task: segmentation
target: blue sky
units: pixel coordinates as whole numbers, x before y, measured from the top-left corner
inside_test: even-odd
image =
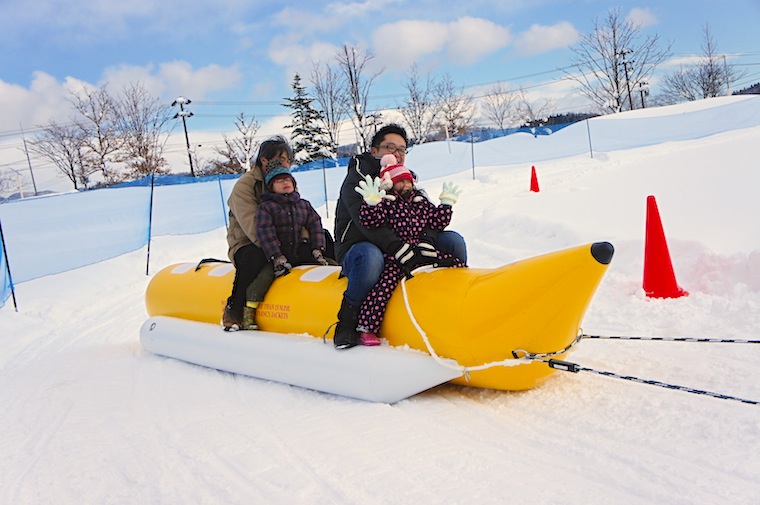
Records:
[[[671,0],[647,1],[558,0],[376,1],[249,2],[238,0],[178,1],[136,0],[116,3],[111,0],[0,0],[0,135],[46,122],[51,116],[65,120],[71,109],[65,99],[68,88],[106,83],[115,88],[139,80],[168,103],[181,94],[193,100],[190,128],[232,130],[234,118],[240,111],[266,125],[288,111],[278,105],[291,94],[290,85],[294,71],[308,77],[313,61],[332,59],[339,45],[347,42],[375,53],[373,64],[384,70],[373,87],[371,108],[395,107],[404,99],[403,78],[413,62],[436,78],[447,72],[455,83],[471,93],[490,83],[504,81],[512,88],[526,87],[534,97],[553,98],[561,111],[584,109],[571,83],[557,81],[572,55],[570,51],[579,34],[591,32],[594,19],[602,20],[611,8],[619,7],[621,14],[641,24],[643,35],[658,33],[663,43],[671,42],[674,60],[701,53],[702,27],[708,21],[719,50],[748,73],[743,85],[760,82],[760,1]]]

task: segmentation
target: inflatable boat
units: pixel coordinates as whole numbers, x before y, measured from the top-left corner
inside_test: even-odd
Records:
[[[154,353],[213,368],[365,400],[392,403],[445,382],[502,390],[525,390],[538,386],[555,371],[544,363],[520,358],[526,354],[552,354],[559,360],[577,338],[585,312],[613,256],[613,246],[606,242],[598,242],[537,256],[492,269],[475,268],[423,269],[399,284],[390,301],[380,332],[385,345],[337,351],[330,342],[347,279],[339,277],[339,266],[301,266],[275,281],[257,311],[258,331],[222,332],[219,321],[234,278],[234,268],[227,262],[182,263],[166,267],[154,276],[146,289],[146,306],[149,317],[140,330],[143,347]]]

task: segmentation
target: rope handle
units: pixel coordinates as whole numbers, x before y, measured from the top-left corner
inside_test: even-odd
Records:
[[[200,270],[203,265],[209,263],[231,263],[231,261],[227,260],[222,260],[214,258],[205,258],[201,260],[200,260],[195,269],[195,271],[196,271]]]
[[[447,358],[448,361],[444,361],[435,351],[426,333],[421,327],[415,317],[411,308],[406,287],[406,279],[402,277],[401,284],[404,303],[411,322],[422,338],[428,352],[434,359],[440,365],[450,369],[459,370],[465,377],[468,382],[470,380],[469,375],[470,372],[483,370],[499,366],[504,366],[509,367],[530,364],[533,360],[522,358],[515,356],[515,359],[506,359],[501,361],[497,361],[475,366],[465,366],[460,364],[454,360]],[[455,365],[449,362],[454,361]]]

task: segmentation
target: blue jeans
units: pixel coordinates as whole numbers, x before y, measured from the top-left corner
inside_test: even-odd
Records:
[[[438,234],[435,245],[440,252],[450,254],[467,264],[467,253],[466,244],[462,236],[456,232],[452,231],[443,231]]]
[[[342,274],[348,279],[348,285],[344,295],[347,302],[354,307],[359,307],[366,296],[378,281],[384,268],[384,257],[382,251],[371,242],[363,241],[352,245],[344,255],[341,262]]]
[[[384,257],[382,251],[371,242],[364,241],[354,244],[344,255],[341,262],[342,274],[347,277],[348,283],[344,296],[349,304],[356,307],[360,306],[366,296],[379,280],[384,268]],[[442,231],[436,239],[436,248],[443,253],[448,253],[466,263],[467,259],[466,245],[462,236],[453,231]]]

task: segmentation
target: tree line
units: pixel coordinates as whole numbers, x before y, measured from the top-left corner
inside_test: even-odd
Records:
[[[141,83],[126,85],[117,95],[111,95],[106,85],[93,89],[85,88],[72,92],[69,100],[75,113],[71,122],[63,124],[54,120],[42,125],[30,144],[31,150],[49,161],[72,182],[74,189],[86,189],[169,172],[163,150],[173,127],[171,108],[149,93]],[[355,153],[366,150],[374,132],[385,121],[381,113],[368,108],[373,85],[383,71],[369,71],[374,54],[344,43],[331,62],[314,63],[306,85],[300,74],[293,75],[292,96],[284,99],[283,106],[290,109],[291,123],[287,125],[298,164],[335,156],[348,144]],[[408,131],[413,144],[457,136],[484,127],[502,130],[517,126],[539,126],[559,117],[571,117],[555,113],[556,106],[550,99],[530,99],[525,89],[511,89],[501,82],[490,85],[478,97],[467,93],[447,73],[437,78],[413,65],[402,83],[406,97],[395,109]],[[650,81],[656,68],[670,58],[672,43],[663,43],[657,34],[644,37],[640,26],[620,17],[619,9],[613,9],[603,20],[596,20],[590,33],[582,36],[571,49],[574,57],[564,77],[577,83],[577,90],[590,101],[594,109],[579,118],[646,107]],[[717,45],[707,24],[703,28],[702,56],[663,76],[659,94],[649,99],[649,107],[718,96],[743,76],[717,52]],[[223,146],[215,148],[215,157],[208,161],[195,159],[196,175],[246,172],[258,145],[256,138],[260,125],[255,118],[241,113],[235,118],[236,135],[223,135]],[[352,124],[355,137],[347,142],[339,136],[347,120]],[[99,175],[97,184],[92,183],[94,174]]]

